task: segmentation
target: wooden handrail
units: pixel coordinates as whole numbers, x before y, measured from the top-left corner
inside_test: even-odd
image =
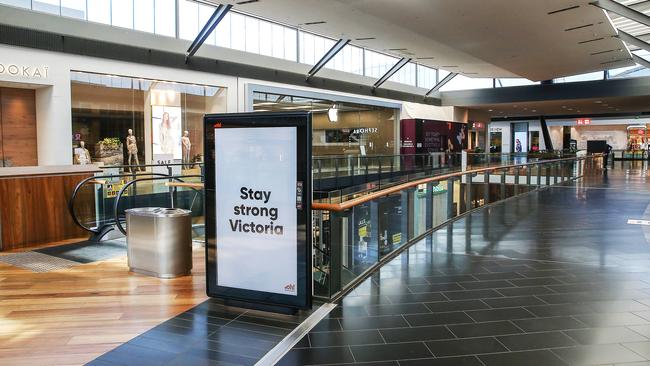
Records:
[[[567,161],[585,160],[587,157],[573,157],[569,158],[556,159],[530,163],[505,165],[475,169],[465,171],[457,172],[419,179],[394,186],[356,198],[340,203],[330,203],[312,202],[311,207],[313,209],[340,212],[369,201],[398,192],[405,189],[432,182],[450,179],[459,177],[469,174],[475,174],[515,168],[525,168],[529,166]],[[194,183],[190,182],[166,182],[165,185],[171,187],[186,187],[200,189],[204,189],[204,184],[198,182]],[[603,156],[603,154],[594,154],[589,157],[593,157]]]
[[[313,202],[311,207],[313,209],[340,212],[372,200],[409,188],[422,184],[459,177],[469,174],[491,172],[497,170],[505,170],[515,168],[520,168],[535,165],[553,163],[565,161],[582,160],[589,158],[587,157],[572,157],[559,159],[547,160],[540,162],[506,165],[491,167],[475,169],[425,178],[401,184],[391,187],[356,198],[340,203],[327,203]],[[602,154],[594,154],[589,157],[599,156],[602,156]]]

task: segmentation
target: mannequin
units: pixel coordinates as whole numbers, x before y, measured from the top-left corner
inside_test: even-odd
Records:
[[[138,153],[137,142],[136,138],[133,134],[133,133],[132,129],[128,129],[128,135],[126,139],[126,144],[128,155],[128,165],[132,165],[132,159],[136,160],[135,161],[135,165],[139,165]],[[133,168],[131,166],[131,172],[133,172]]]
[[[75,163],[80,165],[84,165],[91,164],[91,158],[88,149],[85,148],[85,143],[84,141],[80,141],[80,147],[76,149],[75,154]]]
[[[185,164],[189,165],[191,162],[191,156],[190,151],[191,153],[191,141],[189,137],[189,131],[184,131],[183,134],[181,141],[182,143],[182,160],[183,164]]]

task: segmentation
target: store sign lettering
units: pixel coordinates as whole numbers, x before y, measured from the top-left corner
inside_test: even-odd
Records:
[[[15,64],[8,64],[0,63],[0,75],[7,75],[11,76],[38,79],[43,79],[48,78],[49,66],[31,66]]]
[[[584,118],[586,119],[577,119],[577,125],[590,125],[591,123],[591,119]]]
[[[363,134],[376,133],[378,132],[378,128],[355,128],[352,133],[355,134]]]

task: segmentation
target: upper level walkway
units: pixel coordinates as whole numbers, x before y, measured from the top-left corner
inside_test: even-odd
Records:
[[[486,207],[463,217],[411,247],[383,267],[341,300],[340,305],[281,360],[280,365],[334,364],[393,365],[407,366],[420,365],[650,365],[650,225],[627,223],[631,219],[650,220],[650,189],[647,166],[640,162],[618,162],[603,175],[588,176],[574,182],[534,192]]]

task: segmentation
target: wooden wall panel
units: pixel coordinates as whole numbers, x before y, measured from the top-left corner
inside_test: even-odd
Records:
[[[61,176],[8,178],[0,179],[0,222],[2,222],[1,250],[24,248],[34,245],[74,238],[87,237],[88,233],[74,224],[67,209],[70,196],[77,183],[90,175],[63,175]],[[80,204],[84,205],[89,203],[82,197]]]
[[[33,166],[38,165],[37,154],[36,116],[35,97],[35,90],[30,89],[0,88],[0,117],[1,129],[0,146],[6,160],[11,161],[12,166]]]

